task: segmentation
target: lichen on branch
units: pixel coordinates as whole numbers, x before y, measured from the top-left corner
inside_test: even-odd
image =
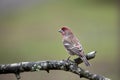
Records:
[[[20,73],[25,72],[31,72],[43,70],[47,71],[49,73],[50,70],[62,70],[71,72],[80,76],[80,78],[85,78],[91,80],[111,80],[103,76],[96,74],[91,73],[87,70],[85,70],[78,66],[78,64],[82,63],[82,60],[79,58],[75,58],[77,59],[72,60],[74,61],[70,60],[59,60],[61,61],[53,60],[45,61],[29,62],[24,62],[9,64],[1,64],[0,67],[0,74],[6,74],[13,73],[15,74],[17,79],[20,79]],[[87,59],[89,60],[94,58],[96,53],[95,51],[88,53],[86,56]]]

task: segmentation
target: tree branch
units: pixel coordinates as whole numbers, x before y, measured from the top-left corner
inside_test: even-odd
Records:
[[[0,74],[7,74],[12,73],[16,74],[17,79],[20,79],[20,73],[25,72],[32,72],[36,71],[45,70],[49,73],[49,70],[62,70],[71,72],[76,74],[80,76],[80,78],[86,78],[90,80],[111,80],[107,78],[106,78],[103,76],[91,73],[90,72],[79,67],[78,64],[82,63],[82,60],[79,58],[75,59],[74,60],[74,61],[69,60],[65,60],[57,61],[56,60],[46,61],[30,62],[25,62],[10,64],[1,64],[0,67]],[[95,56],[95,51],[88,53],[86,56],[88,60],[94,58]]]
[[[96,51],[93,51],[89,53],[86,55],[87,60],[93,59],[95,57]],[[80,58],[79,56],[78,58],[74,59],[74,62],[77,64],[79,64],[83,62]]]

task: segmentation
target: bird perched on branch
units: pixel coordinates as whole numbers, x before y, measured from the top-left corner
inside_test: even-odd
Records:
[[[71,30],[71,29],[66,26],[63,26],[60,30],[59,28],[59,32],[62,34],[63,40],[62,38],[63,44],[64,46],[67,51],[70,55],[68,59],[69,59],[71,55],[76,55],[80,57],[83,62],[84,62],[86,66],[90,66],[90,64],[87,59],[85,55],[84,56],[84,52],[81,44],[80,43],[80,42],[76,36],[75,36]]]

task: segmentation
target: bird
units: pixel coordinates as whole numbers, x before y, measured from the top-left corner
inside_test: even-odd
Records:
[[[84,51],[82,45],[81,45],[79,40],[78,39],[73,33],[71,29],[67,26],[63,26],[57,31],[60,32],[62,35],[62,41],[64,46],[66,50],[70,55],[68,58],[69,59],[72,55],[76,55],[80,57],[80,59],[84,62],[86,66],[91,66],[91,65],[88,61],[84,53]]]

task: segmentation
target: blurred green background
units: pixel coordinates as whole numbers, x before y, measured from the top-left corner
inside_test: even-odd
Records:
[[[59,28],[64,25],[69,26],[80,40],[84,48],[86,54],[87,53],[91,51],[96,50],[97,52],[95,59],[89,61],[92,65],[92,66],[88,68],[83,64],[79,65],[84,69],[86,69],[93,73],[95,73],[100,74],[112,79],[113,80],[117,80],[119,79],[118,74],[118,49],[118,37],[117,16],[117,7],[114,1],[115,0],[33,0],[1,0],[0,3],[0,64],[14,63],[18,62],[29,61],[53,60],[60,60],[65,59],[69,56],[65,50],[62,44],[61,39],[62,38],[60,34],[58,31]],[[41,71],[39,72],[32,72],[22,73],[21,76],[21,80],[34,80],[32,79],[39,80],[80,80],[79,76],[76,75],[68,72],[62,71],[50,71],[49,75],[46,71]],[[15,76],[12,74],[9,74],[5,75],[0,75],[0,80],[16,80]],[[75,56],[70,59],[77,57]],[[83,80],[87,80],[85,79],[80,79]]]

